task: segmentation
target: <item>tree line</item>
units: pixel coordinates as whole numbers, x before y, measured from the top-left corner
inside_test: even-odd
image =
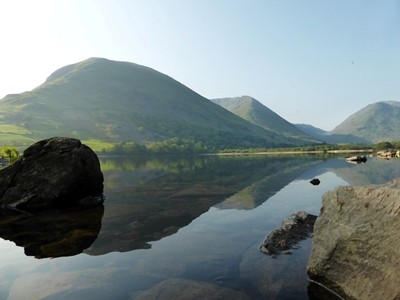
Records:
[[[14,162],[20,155],[19,151],[14,147],[2,147],[0,150],[0,157],[3,159],[7,160],[10,164]]]
[[[245,153],[266,152],[271,151],[275,152],[280,151],[291,151],[295,152],[320,151],[325,152],[333,150],[360,150],[371,149],[376,151],[400,149],[400,141],[388,142],[380,142],[372,145],[362,144],[344,144],[340,145],[322,144],[318,144],[309,146],[297,147],[265,148],[252,148],[250,147],[245,149],[241,148],[236,149],[228,148],[220,149],[208,146],[201,142],[189,139],[175,137],[157,142],[152,142],[144,144],[133,141],[125,141],[114,144],[111,148],[102,150],[97,154],[108,155],[134,155],[138,156],[147,155],[187,155],[202,154],[214,152],[230,152]],[[0,158],[7,160],[9,163],[13,163],[21,154],[15,147],[2,147],[0,150]]]
[[[400,141],[395,141],[397,142],[382,142],[375,144],[374,144],[373,148],[376,150],[385,150],[396,149],[400,149]]]
[[[268,148],[224,148],[220,149],[208,146],[203,143],[189,139],[173,137],[173,138],[158,142],[154,142],[143,144],[133,141],[120,142],[115,144],[109,149],[101,151],[100,154],[111,155],[157,155],[192,154],[201,154],[215,152],[247,153],[264,152],[278,152],[291,151],[296,152],[319,151],[326,152],[334,150],[360,150],[371,149],[377,151],[388,149],[400,149],[400,141],[394,142],[381,142],[374,144],[342,144],[338,145],[332,144],[317,144],[308,146],[292,147]]]
[[[186,155],[205,153],[209,152],[209,149],[201,142],[197,142],[193,140],[189,139],[183,139],[175,137],[170,139],[165,140],[158,142],[154,142],[143,144],[133,141],[126,142],[122,142],[115,144],[109,149],[101,151],[100,155],[101,154],[116,155],[155,155],[182,154],[188,154]]]

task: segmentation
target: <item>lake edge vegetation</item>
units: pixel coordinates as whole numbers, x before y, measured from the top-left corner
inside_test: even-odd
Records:
[[[381,142],[374,144],[328,144],[324,143],[307,146],[284,147],[274,148],[217,148],[208,146],[201,142],[189,139],[176,138],[173,138],[158,142],[153,142],[144,144],[132,141],[128,142],[122,142],[114,144],[111,148],[98,151],[98,155],[116,155],[121,156],[128,155],[180,155],[215,154],[245,154],[268,153],[342,153],[347,151],[352,152],[373,152],[383,150],[389,150],[400,149],[400,141],[390,142]]]
[[[222,155],[231,154],[258,154],[279,153],[283,154],[288,153],[330,153],[361,152],[372,152],[384,150],[391,150],[400,149],[400,141],[388,142],[381,142],[374,144],[327,144],[323,143],[307,146],[283,147],[275,148],[219,148],[208,146],[201,142],[190,139],[176,137],[157,142],[141,143],[134,141],[125,141],[112,144],[107,142],[107,148],[100,149],[96,147],[92,149],[100,156],[149,156],[172,155],[187,155],[218,154]],[[17,159],[23,150],[13,146],[0,147],[0,157],[11,163]],[[82,142],[85,143],[84,139]]]

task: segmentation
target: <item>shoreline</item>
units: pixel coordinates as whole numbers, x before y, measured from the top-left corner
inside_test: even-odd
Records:
[[[373,153],[374,151],[375,150],[371,149],[349,150],[351,149],[347,150],[331,150],[325,151],[321,150],[309,151],[272,151],[250,152],[234,152],[218,153],[202,154],[205,155],[215,155],[219,156],[240,155],[272,155],[305,154],[340,154],[353,153],[351,154],[358,153]]]
[[[128,155],[120,154],[116,155],[96,153],[99,157],[107,158],[107,157],[111,158],[120,157],[150,157],[157,158],[161,157],[180,156],[233,156],[238,155],[236,156],[244,155],[242,156],[249,155],[285,155],[308,154],[342,154],[367,153],[369,154],[374,153],[374,149],[365,149],[355,150],[349,149],[347,150],[329,150],[325,151],[321,150],[307,151],[269,151],[247,152],[221,152],[209,153],[187,154],[189,153],[180,154],[168,153],[156,155],[148,155],[144,154],[140,155],[136,154],[126,154]]]

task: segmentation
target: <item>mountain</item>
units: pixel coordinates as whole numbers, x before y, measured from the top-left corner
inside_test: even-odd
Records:
[[[296,128],[297,127],[308,135],[322,142],[330,144],[363,144],[370,143],[366,139],[349,134],[335,134],[321,129],[308,124],[295,124]]]
[[[278,132],[263,129],[248,122],[215,104],[168,76],[150,68],[132,63],[113,61],[101,58],[91,58],[84,61],[63,67],[51,74],[43,84],[33,90],[19,94],[8,95],[0,100],[0,144],[28,145],[37,140],[54,136],[69,136],[93,143],[112,143],[124,141],[150,142],[163,140],[174,137],[189,138],[217,148],[270,147],[304,144],[304,140],[283,135]]]
[[[309,142],[313,139],[298,128],[255,99],[249,96],[242,96],[240,97],[228,98],[210,99],[215,103],[220,105],[226,109],[246,120],[251,123],[270,131],[279,133],[287,137],[295,137]]]
[[[324,137],[328,132],[322,129],[321,129],[309,124],[294,124],[296,127],[308,135],[312,136],[313,137]]]
[[[384,101],[371,104],[365,107],[352,115],[331,131],[328,134],[343,134],[356,136],[365,140],[371,143],[375,143],[383,141],[400,141],[400,134],[399,130],[400,126],[400,102],[396,101]]]

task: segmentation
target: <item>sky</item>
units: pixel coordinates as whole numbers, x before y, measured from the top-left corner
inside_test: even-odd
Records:
[[[170,76],[208,99],[250,95],[291,123],[306,123],[329,131],[351,115],[371,103],[390,100],[400,100],[400,0],[337,0],[333,1],[307,0],[134,0],[0,0],[0,99],[7,94],[25,92],[42,84],[51,73],[66,65],[79,62],[90,57],[102,57],[114,60],[131,62],[147,66]]]

